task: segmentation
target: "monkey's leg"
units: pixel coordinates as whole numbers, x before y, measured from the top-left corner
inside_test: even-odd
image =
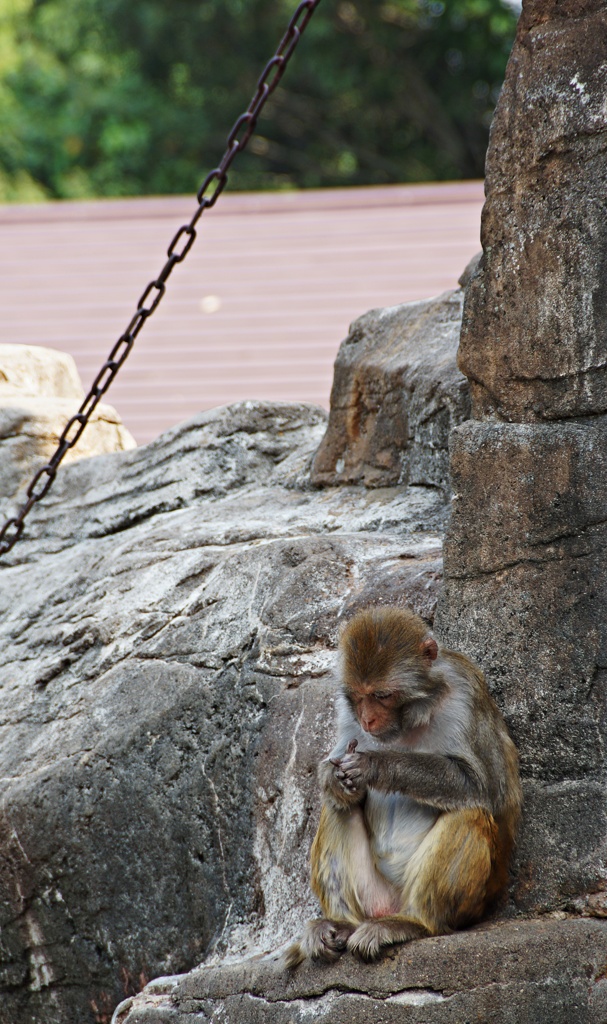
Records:
[[[393,912],[400,906],[400,896],[376,870],[371,853],[368,834],[361,808],[357,806],[341,810],[325,804],[321,813],[318,831],[311,850],[311,884],[326,917],[308,923],[302,939],[291,945],[284,956],[287,967],[296,967],[307,957],[333,962],[345,950],[348,938],[360,923],[371,916]]]
[[[444,934],[479,920],[507,877],[507,867],[501,854],[498,827],[492,816],[482,809],[466,809],[442,814],[415,853],[409,864],[403,894],[407,911],[427,928],[430,935]]]
[[[409,861],[404,880],[401,913],[366,921],[353,932],[348,941],[348,949],[365,960],[376,959],[386,946],[432,935],[444,934],[481,918],[490,899],[495,896],[495,878],[503,873],[497,844],[498,828],[492,816],[478,808],[442,814]]]
[[[342,810],[326,804],[322,810],[318,830],[311,851],[311,885],[327,918],[338,921],[345,921],[355,926],[365,919],[397,912],[401,903],[400,893],[378,872],[371,850],[369,836],[362,809],[359,805]]]
[[[421,923],[406,915],[395,914],[364,921],[355,929],[348,940],[347,945],[348,950],[365,961],[371,961],[377,959],[385,948],[391,945],[410,941],[428,936],[430,932]]]

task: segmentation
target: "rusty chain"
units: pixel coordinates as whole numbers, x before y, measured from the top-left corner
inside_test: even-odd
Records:
[[[245,112],[237,118],[227,138],[227,146],[219,165],[208,174],[197,193],[198,205],[189,223],[178,229],[167,250],[168,258],[158,277],[149,283],[140,297],[136,311],[126,329],[115,344],[76,414],[70,418],[59,439],[57,447],[50,460],[36,472],[27,489],[27,498],[15,516],[8,519],[0,531],[0,557],[8,552],[19,539],[23,531],[25,519],[34,504],[44,498],[53,483],[58,468],[67,451],[77,443],[99,401],[108,389],[131,350],[135,340],[145,322],[155,311],[165,294],[167,281],[175,266],[183,261],[196,239],[196,226],[205,210],[214,206],[227,183],[227,173],[237,154],[245,148],[255,129],[258,118],[266,102],[278,85],[297,45],[320,0],[304,0],[298,6],[274,55],[268,63],[258,80],[255,92]]]

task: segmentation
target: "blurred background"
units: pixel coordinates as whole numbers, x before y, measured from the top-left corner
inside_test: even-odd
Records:
[[[146,326],[107,396],[140,444],[203,409],[247,398],[313,402],[328,407],[334,357],[351,321],[369,309],[429,297],[454,286],[469,259],[478,251],[483,169],[490,124],[516,27],[517,5],[498,0],[322,0],[278,88],[266,106],[247,150],[234,162],[226,192],[200,223],[200,239],[170,279],[165,300]],[[0,341],[56,348],[74,355],[86,390],[135,310],[139,296],[164,265],[169,240],[194,211],[197,188],[222,155],[231,125],[247,104],[296,7],[297,0],[35,0],[0,0],[0,245],[4,254],[0,286]]]
[[[296,5],[296,0],[79,0],[0,0],[0,200],[25,202],[42,198],[151,195],[192,192],[222,154],[227,131],[246,104]],[[494,0],[325,0],[316,12],[281,87],[266,106],[255,137],[229,177],[231,190],[268,190],[482,178],[489,126],[517,23],[516,5]]]

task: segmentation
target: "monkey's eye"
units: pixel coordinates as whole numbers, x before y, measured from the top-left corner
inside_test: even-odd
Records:
[[[389,700],[392,696],[392,692],[378,692],[373,694],[374,698],[380,701],[385,701]]]

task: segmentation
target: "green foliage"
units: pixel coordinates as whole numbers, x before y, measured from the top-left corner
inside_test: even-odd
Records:
[[[220,158],[230,126],[249,101],[259,74],[275,48],[297,0],[89,0],[0,0],[0,198],[27,201],[39,198],[191,192]],[[482,177],[489,122],[514,34],[516,15],[500,0],[324,0],[315,15],[280,87],[268,104],[248,151],[240,156],[230,176],[232,189],[282,188]]]

